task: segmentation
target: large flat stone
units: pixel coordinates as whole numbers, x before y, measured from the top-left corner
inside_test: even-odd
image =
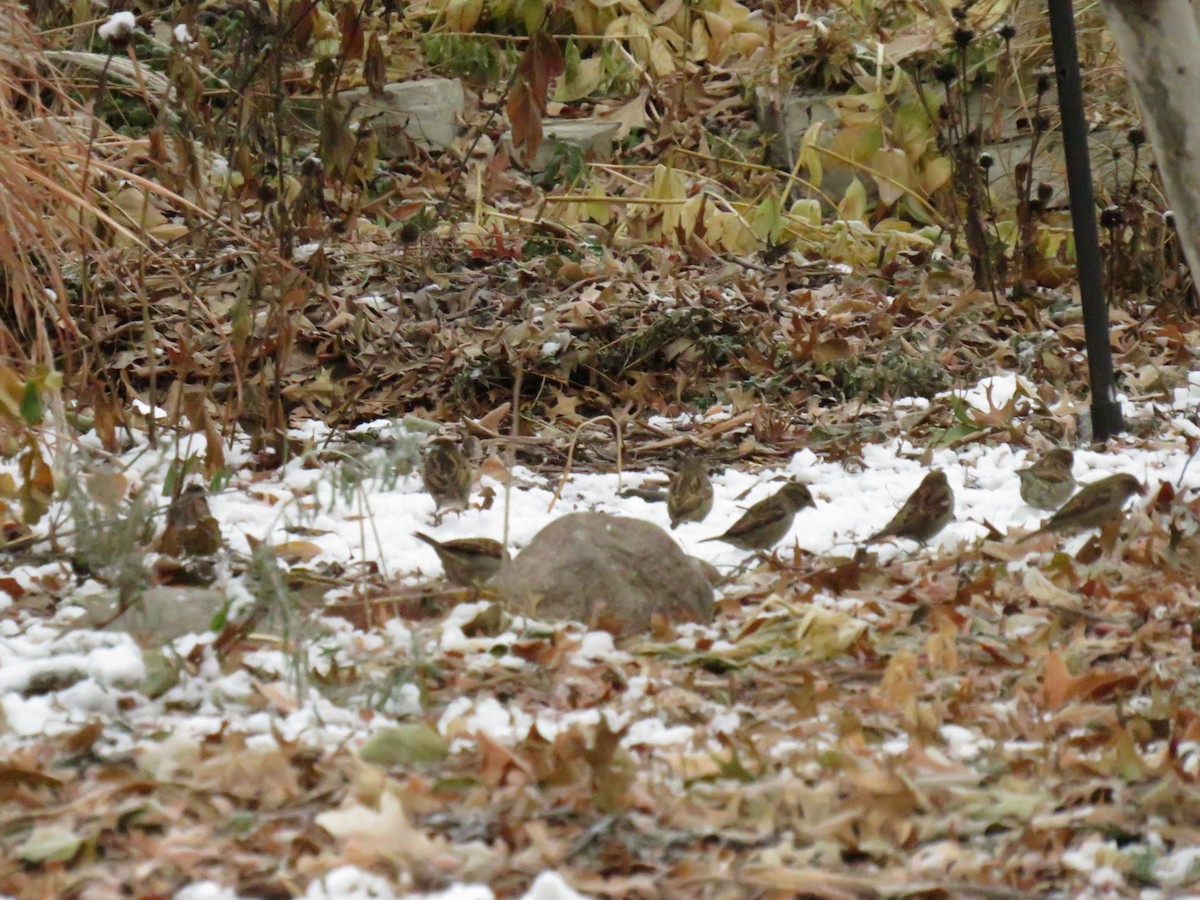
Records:
[[[357,88],[340,92],[337,98],[350,109],[350,122],[369,121],[379,141],[378,157],[385,160],[407,156],[413,144],[435,150],[446,149],[462,131],[461,121],[466,99],[464,88],[459,80],[438,78],[384,85],[382,96],[373,97],[366,88]]]

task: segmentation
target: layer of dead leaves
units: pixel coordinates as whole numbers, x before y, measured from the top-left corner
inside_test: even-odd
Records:
[[[1155,870],[1156,861],[1200,842],[1196,640],[1200,502],[1159,484],[1152,502],[1069,557],[1049,541],[1020,550],[996,541],[937,556],[915,552],[890,564],[783,553],[727,594],[712,631],[655,634],[623,646],[628,656],[586,657],[575,629],[519,626],[487,606],[464,627],[475,648],[411,658],[411,648],[364,640],[357,666],[312,670],[325,692],[361,713],[363,735],[372,730],[371,673],[398,669],[419,690],[424,709],[388,754],[309,744],[302,739],[250,740],[233,712],[200,740],[171,737],[173,710],[163,709],[163,734],[134,751],[113,754],[103,714],[72,735],[22,742],[0,765],[0,891],[24,897],[160,896],[209,877],[247,896],[288,897],[339,866],[353,864],[383,875],[401,890],[435,890],[463,880],[486,882],[501,896],[517,896],[541,870],[557,869],[579,890],[605,897],[1010,896],[1077,892],[1095,882],[1078,854],[1092,842],[1097,862],[1117,870],[1115,895],[1143,886],[1194,887],[1195,872]],[[253,672],[258,688],[243,713],[293,711],[298,701],[291,687],[247,663],[255,637],[222,652],[222,670]],[[446,724],[447,747],[431,728],[461,698],[510,716],[510,734],[480,729],[464,713]],[[442,613],[408,622],[426,640],[436,634]],[[126,714],[151,701],[129,690],[117,702]],[[1009,561],[1026,552],[1040,554],[1028,569],[1010,570]],[[524,667],[489,664],[502,657],[522,659]]]
[[[557,869],[579,890],[608,897],[1017,896],[1082,890],[1092,877],[1067,854],[1095,839],[1124,886],[1191,887],[1187,873],[1168,883],[1152,864],[1175,849],[1196,845],[1200,679],[1194,666],[1199,503],[1161,488],[1149,511],[1070,558],[1047,549],[1039,566],[1010,572],[1011,548],[999,543],[891,563],[787,556],[746,578],[727,599],[712,633],[656,635],[603,662],[576,655],[577,631],[529,628],[502,640],[504,614],[486,611],[471,625],[481,649],[411,660],[408,648],[367,640],[356,668],[309,673],[373,727],[372,675],[401,669],[422,696],[426,729],[459,697],[546,717],[555,734],[525,723],[507,741],[455,720],[448,753],[401,764],[365,763],[351,746],[252,740],[234,714],[197,742],[168,741],[175,710],[163,710],[162,753],[112,752],[111,722],[101,714],[73,735],[19,742],[0,765],[0,891],[23,897],[161,896],[206,877],[253,897],[291,897],[335,867],[353,862],[413,891],[482,880],[502,896],[517,896],[540,870]],[[863,443],[902,433],[918,445],[1078,438],[1079,422],[1051,398],[1084,395],[1083,329],[1072,297],[1049,291],[1017,303],[974,292],[964,268],[915,251],[879,253],[884,265],[846,269],[774,248],[732,259],[695,242],[606,244],[544,216],[547,192],[485,152],[465,183],[455,158],[405,161],[390,172],[389,202],[347,214],[334,186],[318,192],[334,213],[299,223],[312,252],[276,265],[255,184],[247,185],[235,223],[260,242],[217,241],[197,257],[177,251],[190,280],[152,271],[143,297],[113,292],[87,327],[86,366],[102,359],[105,388],[88,399],[99,436],[116,450],[131,398],[169,403],[182,426],[209,433],[212,454],[233,421],[253,432],[276,403],[291,421],[314,417],[337,426],[412,412],[458,421],[497,443],[504,410],[518,408],[531,441],[518,447],[524,463],[560,467],[573,431],[596,414],[616,418],[634,456],[652,457],[678,445],[646,421],[728,401],[745,433],[707,429],[688,437],[726,458],[780,455],[801,447],[852,458]],[[1125,390],[1140,399],[1168,398],[1194,367],[1197,325],[1171,308],[1144,308],[1115,307],[1113,343]],[[714,66],[705,84],[663,77],[648,100],[673,148],[693,152],[748,125],[750,113],[737,72]],[[401,219],[468,182],[510,225],[468,235],[457,218],[412,241],[401,240]],[[887,401],[966,386],[999,369],[1016,370],[1039,387],[987,412],[951,403],[895,411]],[[262,673],[245,661],[258,638],[247,631],[219,644],[222,671],[251,673],[259,689],[243,713],[287,711],[302,702],[281,673]],[[428,641],[446,613],[435,605],[370,599],[339,612],[374,637],[397,608]],[[584,431],[583,465],[614,460],[610,426]],[[493,91],[466,122],[496,148],[500,134],[485,128]],[[656,164],[663,145],[649,138],[621,161]],[[148,707],[150,699],[131,689],[118,698],[123,712]],[[482,664],[508,654],[530,664],[519,670]],[[719,181],[729,174],[711,158],[696,174]],[[28,621],[29,603],[4,610],[5,622]]]

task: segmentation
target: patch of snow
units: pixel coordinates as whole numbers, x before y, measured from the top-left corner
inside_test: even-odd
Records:
[[[237,892],[212,881],[200,881],[192,884],[174,893],[174,900],[241,900]]]
[[[590,895],[580,894],[570,887],[560,875],[554,872],[542,872],[535,880],[528,891],[523,895],[522,900],[590,900]]]
[[[389,881],[383,877],[352,866],[344,866],[332,870],[312,882],[304,895],[305,900],[396,900],[396,896]]]
[[[640,745],[657,746],[672,746],[686,744],[693,738],[695,731],[691,726],[682,725],[670,726],[655,718],[646,718],[632,724],[622,741],[622,746],[631,747]]]
[[[133,13],[128,11],[121,11],[113,14],[98,28],[98,35],[102,40],[109,41],[124,38],[133,32],[136,26],[136,19]]]
[[[297,264],[302,264],[308,261],[322,246],[320,242],[309,242],[300,245],[294,249],[293,255],[293,259]]]
[[[1010,373],[996,376],[986,377],[969,389],[952,391],[952,395],[958,396],[974,408],[983,412],[987,412],[1004,407],[1021,388],[1027,395],[1036,396],[1032,386],[1022,378]]]
[[[572,659],[579,664],[584,664],[590,660],[607,660],[616,663],[621,663],[629,661],[631,657],[626,653],[617,650],[612,635],[606,632],[590,631],[583,635],[579,646],[572,655]]]
[[[981,737],[970,730],[961,726],[950,724],[946,724],[940,727],[939,732],[948,745],[952,755],[959,760],[967,761],[978,757],[980,753],[993,747],[995,743],[990,739]]]
[[[1116,867],[1123,861],[1124,855],[1114,842],[1104,840],[1096,835],[1088,835],[1078,847],[1064,851],[1061,858],[1062,864],[1067,868],[1087,875],[1092,886],[1097,887],[1119,887],[1124,885],[1124,879]]]
[[[522,709],[506,707],[493,697],[486,697],[475,699],[464,697],[450,704],[438,722],[438,731],[446,736],[464,734],[482,733],[498,743],[512,744],[525,738],[534,722],[533,717]]]
[[[1153,872],[1156,879],[1167,886],[1176,886],[1195,881],[1200,872],[1200,847],[1192,846],[1179,848],[1156,861],[1153,866]]]
[[[884,740],[880,746],[882,752],[890,755],[897,756],[907,753],[910,745],[909,739],[906,734]]]

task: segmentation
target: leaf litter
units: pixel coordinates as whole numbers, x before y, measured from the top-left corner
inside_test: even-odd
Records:
[[[1200,762],[1195,667],[1197,523],[1195,327],[1188,319],[1111,310],[1134,436],[1077,456],[1080,482],[1128,470],[1151,488],[1120,527],[1018,547],[1011,540],[1041,520],[1018,500],[1015,470],[1046,443],[1085,442],[1082,323],[1066,291],[1004,304],[967,286],[970,273],[929,235],[899,223],[805,222],[772,197],[753,207],[757,177],[709,149],[746,122],[746,80],[767,30],[758,14],[729,1],[707,11],[689,52],[712,67],[704,80],[675,78],[678,3],[624,24],[655,29],[628,47],[655,85],[594,104],[634,146],[578,199],[543,191],[481,132],[475,217],[443,219],[406,240],[400,212],[430,211],[462,173],[456,153],[398,162],[389,173],[394,208],[343,208],[340,189],[320,192],[347,237],[298,215],[301,244],[276,272],[244,234],[211,242],[202,261],[181,243],[174,261],[189,277],[150,265],[141,297],[98,275],[96,291],[111,298],[91,340],[133,409],[96,398],[94,435],[118,470],[88,484],[94,502],[111,516],[135,495],[154,496],[187,459],[230,481],[210,501],[225,544],[203,591],[169,593],[198,574],[154,561],[153,575],[176,605],[135,604],[101,629],[93,615],[113,605],[119,573],[153,556],[79,562],[49,461],[30,445],[4,494],[5,534],[23,549],[0,578],[0,823],[0,890],[19,896],[342,897],[614,897],[1135,895],[1195,890],[1198,842],[1192,805]],[[409,535],[432,524],[396,414],[457,421],[483,446],[483,488],[466,514],[440,522],[438,538],[493,535],[519,550],[553,514],[593,507],[667,524],[664,506],[619,489],[657,481],[674,450],[695,446],[715,453],[717,505],[706,524],[682,526],[678,540],[728,572],[746,560],[730,547],[701,543],[790,475],[810,483],[817,500],[768,559],[732,577],[711,627],[669,625],[616,647],[610,636],[521,618],[439,582],[436,556]],[[860,556],[857,544],[887,521],[931,464],[948,471],[960,517],[927,548],[888,543]],[[535,146],[553,62],[526,66],[524,92],[480,91],[482,111],[507,98],[525,148]],[[781,36],[805,66],[815,45],[854,60],[850,38],[803,14]],[[183,374],[152,415],[185,429],[151,449],[145,434],[155,367],[150,342]],[[262,449],[266,372],[293,416],[287,464]],[[898,200],[909,173],[892,147],[874,160],[878,193]],[[289,353],[278,348],[264,298],[289,309]],[[926,20],[894,36],[893,50],[930,41]],[[455,29],[470,31],[480,4],[450,4]],[[19,413],[25,398],[17,383],[0,389],[0,402]],[[865,212],[865,189],[857,182],[838,209]],[[872,116],[861,100],[839,107],[844,118]],[[660,160],[664,139],[694,168]],[[763,233],[781,252],[762,266]],[[516,408],[523,433],[504,438]]]
[[[379,534],[362,529],[362,506],[339,495],[327,469],[296,462],[210,499],[230,551],[215,584],[234,605],[252,605],[254,547],[288,545],[290,528],[306,522],[314,552],[275,558],[286,584],[325,583],[291,610],[275,610],[219,652],[211,631],[156,641],[154,630],[92,631],[72,624],[104,586],[93,578],[78,584],[61,562],[13,566],[4,623],[4,815],[12,849],[0,871],[7,892],[113,891],[137,874],[142,892],[168,892],[209,879],[247,897],[321,892],[322,879],[378,875],[396,896],[476,883],[500,895],[522,892],[540,872],[555,872],[585,896],[741,896],[745,891],[879,896],[918,892],[1132,891],[1137,884],[1172,890],[1193,883],[1181,859],[1196,846],[1188,804],[1199,764],[1192,670],[1199,474],[1170,430],[1186,431],[1194,397],[1180,391],[1175,419],[1156,441],[1077,453],[1082,483],[1111,471],[1135,471],[1152,489],[1121,526],[1016,553],[992,535],[1033,527],[1042,515],[1019,502],[1015,472],[1024,456],[1007,446],[970,442],[932,452],[959,494],[959,518],[926,550],[900,542],[856,555],[854,546],[886,519],[922,474],[921,452],[904,440],[869,445],[837,462],[804,450],[756,473],[730,467],[714,476],[720,517],[767,493],[776,474],[802,476],[818,499],[768,561],[725,587],[713,626],[679,626],[616,646],[608,636],[512,616],[429,583],[437,562],[410,534],[434,512],[415,475],[370,486],[365,507]],[[599,508],[667,522],[664,505],[617,495],[614,474],[578,473],[548,514],[556,479],[519,466],[511,471],[509,542],[517,549],[551,516],[577,508]],[[899,409],[958,409],[948,420],[988,426],[1023,388],[1002,378]],[[683,546],[726,568],[743,561],[735,549],[696,543],[721,527],[713,520],[678,529]],[[442,536],[503,530],[503,500],[443,523]],[[150,652],[162,649],[177,683],[152,698],[145,687]],[[424,597],[425,616],[393,618],[401,591]],[[129,483],[157,478],[151,455],[130,455]],[[366,470],[387,453],[375,447],[361,457]],[[328,445],[310,430],[312,454]]]

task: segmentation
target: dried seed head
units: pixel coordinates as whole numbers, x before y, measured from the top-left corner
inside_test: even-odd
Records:
[[[1121,227],[1125,222],[1125,217],[1123,209],[1116,205],[1110,205],[1103,210],[1100,215],[1100,226],[1109,229],[1115,229]]]
[[[957,67],[952,63],[944,62],[938,64],[933,70],[935,78],[941,83],[948,86],[956,79],[958,72]]]

